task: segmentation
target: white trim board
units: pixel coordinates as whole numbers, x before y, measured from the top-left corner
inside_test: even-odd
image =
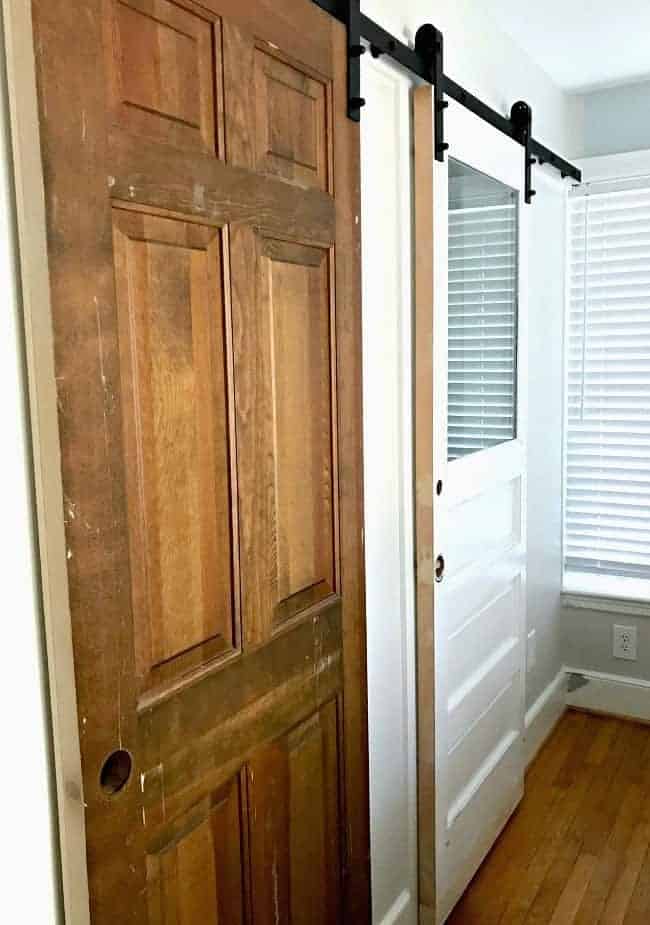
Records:
[[[412,911],[412,895],[409,889],[405,889],[397,897],[395,901],[378,925],[407,925],[411,919]]]
[[[572,674],[582,675],[588,681],[585,685],[567,693],[567,702],[568,706],[616,716],[650,722],[650,681],[576,668],[566,667],[567,675]]]
[[[527,711],[525,717],[525,728],[524,747],[526,768],[530,765],[564,713],[566,708],[566,670],[563,666]]]
[[[567,707],[573,707],[598,713],[650,723],[650,681],[567,666],[563,668],[547,686],[526,713],[525,722],[525,752],[526,766],[529,767],[544,743],[550,735]],[[587,684],[573,691],[567,691],[567,680],[572,673],[586,678]]]
[[[363,392],[366,600],[372,897],[374,921],[381,925],[417,925],[417,715],[416,711],[415,576],[413,567],[412,350],[411,235],[410,80],[388,62],[366,55],[362,64],[362,89],[374,100],[361,129],[363,242],[362,247],[363,279]]]

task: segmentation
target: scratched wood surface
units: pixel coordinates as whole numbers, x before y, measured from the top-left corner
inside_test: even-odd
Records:
[[[307,0],[33,0],[69,589],[79,720],[92,923],[167,925],[369,923],[368,790],[362,530],[359,131],[346,117],[344,28]]]
[[[650,727],[623,720],[568,711],[528,771],[525,798],[448,920],[449,925],[589,925],[646,925],[650,920]]]
[[[433,289],[434,217],[433,152],[434,136],[432,89],[429,85],[415,88],[413,95],[414,218],[415,226],[414,403],[415,525],[418,725],[417,736],[418,790],[418,882],[421,925],[429,925],[435,920],[435,728],[433,551],[434,545],[433,501],[434,497],[434,384],[433,351],[434,311]]]

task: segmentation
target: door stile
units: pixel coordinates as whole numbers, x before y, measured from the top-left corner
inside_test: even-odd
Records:
[[[414,383],[415,553],[416,589],[418,828],[419,907],[421,925],[434,925],[436,904],[435,885],[435,698],[433,561],[434,557],[434,359],[433,354],[434,294],[434,220],[434,129],[432,88],[427,85],[413,91],[415,263]]]
[[[370,839],[366,661],[365,600],[363,525],[362,375],[361,254],[360,126],[347,117],[347,40],[344,28],[334,28],[332,32],[334,77],[334,109],[336,126],[333,155],[335,176],[353,196],[336,196],[335,218],[337,242],[335,250],[337,298],[336,317],[338,406],[339,456],[342,461],[339,488],[343,645],[344,753],[345,811],[347,822],[345,837],[345,881],[344,885],[345,921],[352,923],[370,921]],[[359,788],[363,798],[358,800]]]

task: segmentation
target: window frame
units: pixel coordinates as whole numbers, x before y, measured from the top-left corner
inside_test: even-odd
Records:
[[[561,509],[562,525],[561,548],[562,574],[561,594],[563,606],[585,607],[596,610],[604,610],[640,616],[650,616],[650,581],[632,578],[612,576],[603,576],[565,570],[567,540],[566,509],[568,414],[568,357],[570,302],[570,270],[571,252],[570,229],[570,199],[567,191],[565,206],[565,291],[562,353],[563,357],[562,457],[562,488]],[[638,151],[598,156],[582,159],[576,163],[582,171],[582,183],[602,181],[616,181],[646,177],[650,187],[650,149]]]

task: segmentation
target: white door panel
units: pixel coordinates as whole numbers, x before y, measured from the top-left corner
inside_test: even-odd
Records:
[[[500,643],[494,644],[499,640],[506,640],[512,637],[517,638],[519,631],[520,583],[518,574],[513,581],[503,586],[500,581],[496,597],[491,598],[480,608],[472,611],[467,618],[456,630],[452,629],[448,638],[449,653],[448,670],[450,678],[468,678],[488,660]]]
[[[452,507],[441,508],[439,520],[439,531],[445,538],[444,556],[446,565],[445,578],[449,583],[468,577],[460,574],[467,570],[485,572],[487,563],[522,542],[521,522],[521,477],[510,482],[491,486],[482,493],[476,494]],[[447,478],[447,483],[453,482],[453,476]]]
[[[525,467],[525,452],[523,438],[506,443],[457,459],[453,461],[453,480],[445,487],[445,509],[452,509],[460,503],[517,478]],[[450,464],[445,458],[444,465],[446,470]]]
[[[495,753],[486,757],[485,765],[467,787],[467,792],[463,794],[462,809],[448,828],[448,843],[443,867],[438,875],[438,909],[443,910],[441,922],[445,919],[467,886],[468,858],[481,859],[487,854],[496,838],[520,800],[523,793],[521,770],[522,758],[521,738],[513,732],[503,742]]]
[[[518,680],[518,672],[513,674],[507,673],[505,683],[498,679],[495,687],[499,688],[493,698],[486,697],[475,719],[457,728],[450,744],[449,761],[449,781],[454,781],[454,786],[449,792],[449,816],[454,817],[454,809],[467,784],[479,774],[486,761],[486,756],[491,755],[504,739],[517,727],[519,707],[517,688]]]
[[[436,869],[438,922],[446,919],[523,794],[523,754],[525,651],[525,496],[526,334],[524,292],[525,215],[522,196],[524,167],[523,148],[451,101],[446,122],[450,159],[434,165],[435,254],[434,335],[435,379],[435,471],[441,490],[435,499],[435,555],[444,557],[442,579],[435,587],[436,731]]]

